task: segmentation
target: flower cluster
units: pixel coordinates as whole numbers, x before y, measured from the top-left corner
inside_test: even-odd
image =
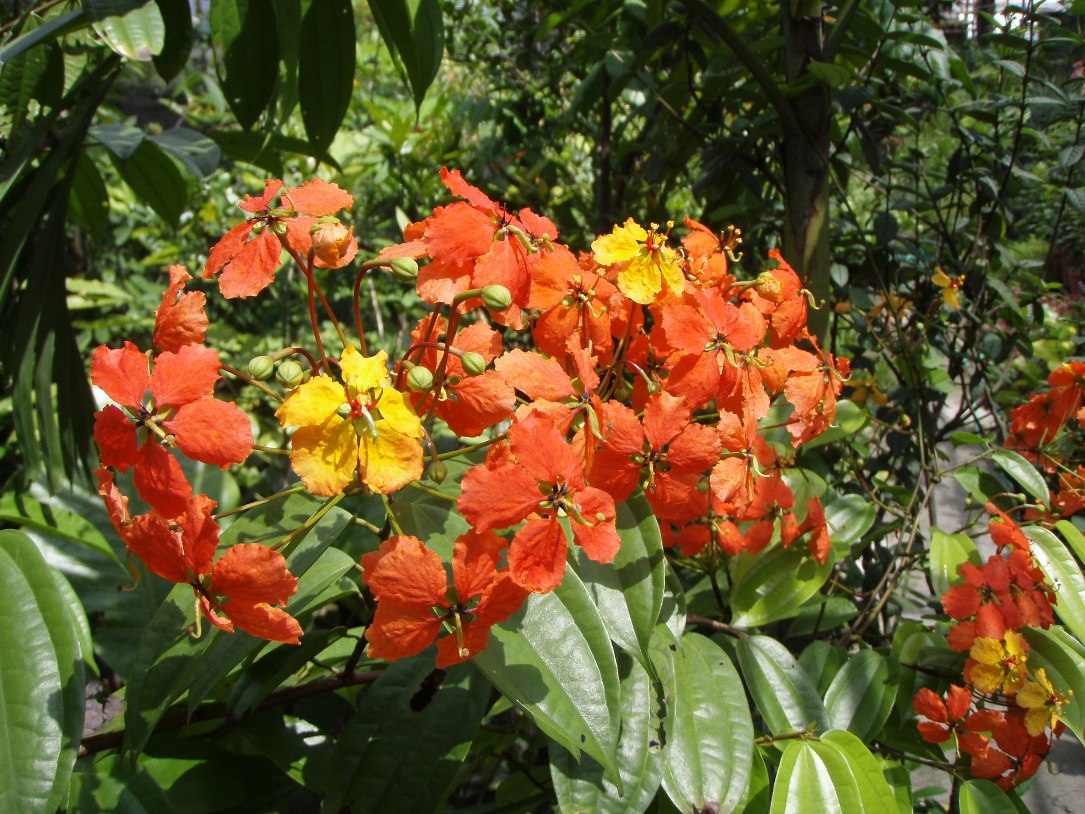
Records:
[[[195,494],[171,448],[176,448],[191,459],[227,468],[248,459],[254,443],[249,418],[233,403],[214,399],[213,389],[220,376],[219,354],[203,345],[208,324],[203,293],[183,291],[190,277],[181,265],[170,268],[170,284],[156,313],[153,342],[160,349],[150,357],[129,341],[115,350],[102,345],[94,351],[91,363],[91,381],[116,403],[96,413],[94,433],[103,466],[96,471],[100,492],[114,526],[130,554],[143,561],[148,571],[175,583],[191,585],[196,598],[197,626],[201,616],[227,632],[238,628],[260,638],[298,644],[301,627],[282,607],[297,588],[281,553],[259,544],[234,544],[215,562],[220,530],[213,514],[217,504],[205,495]],[[133,486],[150,511],[131,517],[128,499],[115,483],[112,469],[124,473],[131,469]]]
[[[992,505],[986,506],[993,516],[988,529],[998,549],[981,567],[967,561],[958,568],[963,582],[949,589],[940,599],[947,616],[956,621],[947,637],[951,649],[968,654],[963,673],[965,686],[952,686],[944,700],[927,687],[920,690],[914,701],[915,710],[929,720],[917,724],[922,737],[929,742],[943,743],[955,736],[958,755],[968,760],[969,773],[974,777],[993,780],[1005,790],[1033,776],[1063,726],[1058,719],[1070,696],[1053,688],[1043,668],[1028,669],[1028,642],[1019,631],[1026,626],[1046,628],[1054,623],[1052,605],[1057,602],[1053,589],[1032,557],[1028,538],[1012,519]]]

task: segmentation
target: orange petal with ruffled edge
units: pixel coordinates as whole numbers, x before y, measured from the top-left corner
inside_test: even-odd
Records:
[[[556,360],[544,357],[540,354],[517,349],[504,354],[495,361],[495,368],[516,388],[534,400],[558,401],[567,398],[576,396],[569,377]]]
[[[211,570],[210,591],[243,602],[285,604],[297,590],[297,579],[289,572],[284,555],[260,543],[240,543],[232,546],[225,552]]]
[[[219,278],[220,291],[226,299],[250,297],[258,294],[273,282],[275,271],[281,266],[280,259],[282,248],[279,238],[269,229],[265,229],[259,236],[248,242],[228,264]]]
[[[171,522],[179,528],[186,561],[194,574],[202,576],[210,572],[212,563],[219,543],[219,526],[213,515],[218,503],[205,494],[197,494],[187,502],[184,512]]]
[[[537,517],[528,521],[516,534],[511,544],[508,555],[509,572],[513,580],[528,591],[547,594],[560,584],[564,576],[568,547],[566,535],[555,518],[543,518]]]
[[[243,210],[252,213],[260,213],[266,211],[269,207],[271,203],[278,195],[283,186],[283,182],[278,179],[266,179],[264,191],[259,196],[246,195],[243,201],[239,202],[239,207]]]
[[[366,637],[369,643],[368,652],[369,657],[393,660],[417,655],[434,642],[441,630],[441,621],[430,608],[391,600],[379,601],[372,623],[366,630]]]
[[[391,538],[383,543],[378,552],[364,556],[362,560],[365,571],[365,581],[379,602],[389,601],[426,608],[446,605],[447,575],[440,557],[417,538],[409,535],[400,535]]]
[[[248,416],[232,402],[222,402],[215,399],[201,399],[182,406],[174,418],[162,425],[175,436],[178,446],[187,457],[225,469],[245,461],[251,453],[253,442],[252,430]]]
[[[104,345],[96,348],[92,356],[91,367],[91,379],[94,385],[100,388],[114,401],[124,406],[135,406],[140,405],[150,382],[147,355],[139,350],[133,343],[126,341],[122,349],[111,349]]]
[[[439,402],[436,414],[445,421],[453,432],[462,437],[471,437],[480,435],[487,429],[509,417],[516,408],[515,391],[498,371],[488,370],[481,375],[467,378],[451,388],[451,397]]]
[[[489,250],[494,238],[495,226],[490,217],[466,203],[456,202],[437,212],[426,221],[425,236],[430,257],[450,265],[471,263],[485,254]]]
[[[122,410],[114,405],[110,405],[95,414],[95,423],[92,435],[99,448],[99,457],[104,466],[112,466],[123,472],[135,464],[138,458],[138,443],[134,424]]]
[[[514,421],[508,432],[512,454],[534,479],[552,485],[562,482],[573,488],[584,486],[584,478],[581,464],[571,446],[565,442],[552,417],[539,410],[532,410],[524,417]]]
[[[206,279],[211,278],[220,271],[223,267],[237,256],[245,246],[248,238],[253,228],[253,224],[247,221],[236,226],[228,232],[211,248],[207,262],[201,276]]]
[[[504,528],[517,524],[537,509],[543,498],[535,479],[521,467],[514,464],[505,464],[491,468],[483,465],[474,467],[466,472],[462,481],[458,509],[472,526],[481,531]]]
[[[313,179],[304,183],[299,188],[287,188],[283,194],[284,202],[289,201],[298,212],[317,217],[333,215],[341,210],[350,210],[355,203],[352,195],[335,184],[318,179]]]
[[[479,532],[472,530],[457,538],[454,547],[452,567],[454,584],[460,601],[467,602],[471,597],[479,596],[490,587],[496,577],[498,564],[508,543],[503,539],[491,531]]]
[[[127,524],[131,519],[128,508],[128,499],[115,485],[112,472],[102,466],[94,471],[98,484],[97,490],[103,500],[112,524],[120,537],[124,539],[127,532]]]
[[[167,521],[152,512],[135,518],[127,529],[124,539],[128,550],[142,561],[148,571],[174,583],[186,583],[190,578],[189,563],[186,559],[181,534],[171,529]]]
[[[187,345],[175,352],[165,352],[157,355],[150,380],[150,388],[157,407],[169,406],[176,407],[210,396],[220,376],[220,360],[217,352],[201,345]]]
[[[465,181],[460,170],[449,170],[443,167],[440,172],[441,180],[452,195],[464,198],[473,206],[483,210],[492,215],[497,215],[502,208],[478,188]]]
[[[164,518],[175,518],[184,511],[187,502],[192,496],[192,488],[176,458],[160,446],[152,442],[146,442],[140,448],[134,468],[133,482],[141,498]]]
[[[333,413],[323,424],[304,426],[295,431],[291,438],[291,464],[295,472],[302,480],[308,490],[314,494],[327,496],[336,495],[353,480],[358,464],[358,437],[351,424]]]
[[[234,599],[219,607],[239,629],[258,638],[294,645],[300,644],[300,637],[303,632],[297,620],[286,611],[265,603],[249,603]]]
[[[157,310],[153,335],[153,345],[164,351],[176,351],[186,345],[203,344],[209,322],[205,312],[206,296],[201,292],[184,292],[187,281],[192,279],[183,265],[171,265],[169,269],[170,283]]]
[[[579,518],[574,518],[571,526],[575,543],[581,546],[590,559],[602,563],[610,563],[620,548],[621,542],[615,527],[615,508],[613,500],[607,493],[597,488],[588,487],[575,492],[572,499],[585,523],[579,522]]]

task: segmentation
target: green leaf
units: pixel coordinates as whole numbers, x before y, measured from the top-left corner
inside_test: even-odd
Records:
[[[5,65],[29,49],[41,43],[77,30],[89,24],[90,20],[84,9],[76,9],[51,18],[40,25],[8,41],[0,50],[0,65]]]
[[[78,544],[87,546],[112,559],[118,566],[122,565],[111,544],[93,523],[78,514],[60,507],[43,504],[30,495],[11,492],[0,498],[0,520],[25,527],[40,530]]]
[[[143,141],[128,159],[115,159],[120,175],[138,197],[146,203],[170,226],[176,226],[187,201],[187,185],[180,171],[170,158],[157,146],[149,141]]]
[[[83,723],[85,680],[79,637],[64,596],[58,588],[53,571],[32,541],[20,532],[0,530],[0,617],[6,621],[0,628],[0,810],[52,813],[64,803]]]
[[[192,11],[189,0],[156,0],[164,27],[164,41],[162,49],[153,59],[153,63],[160,76],[168,82],[176,77],[188,61],[194,40],[194,32],[192,22]]]
[[[594,562],[580,548],[576,550],[575,567],[597,606],[612,640],[616,644],[638,659],[643,667],[649,669],[649,643],[663,604],[665,579],[663,546],[658,524],[645,497],[639,491],[617,507],[616,525],[621,541],[621,547],[612,563],[602,564]]]
[[[859,791],[862,804],[862,810],[874,812],[884,811],[885,802],[893,798],[893,793],[878,761],[859,737],[851,732],[840,730],[833,730],[821,736],[821,746],[827,746],[835,750],[843,757]],[[847,778],[841,777],[839,782],[850,782]]]
[[[474,663],[500,692],[526,710],[541,730],[579,759],[581,749],[600,763],[613,783],[621,783],[614,757],[620,724],[619,713],[620,688],[614,652],[605,625],[580,578],[568,569],[560,586],[549,594],[532,594],[516,614],[492,630],[488,648],[475,656]]]
[[[1005,492],[1005,486],[996,478],[988,472],[973,466],[965,466],[955,471],[952,476],[957,482],[969,492],[978,503],[985,504],[991,501],[993,496]]]
[[[866,497],[856,494],[844,494],[823,507],[834,550],[847,552],[848,547],[857,542],[874,524],[877,514],[875,507]]]
[[[207,177],[218,168],[221,157],[221,150],[215,142],[197,131],[184,127],[177,127],[149,137],[156,144],[182,163],[195,175],[202,178]]]
[[[316,153],[308,141],[274,133],[247,132],[240,130],[212,130],[206,134],[217,143],[225,154],[239,161],[248,162],[276,175],[283,175],[283,163],[278,153],[286,153],[312,157],[340,172],[341,168],[333,158],[325,153]]]
[[[662,745],[669,736],[671,725],[663,723],[666,715],[673,713],[673,705],[666,704],[659,687],[640,663],[622,652],[617,658],[621,681],[621,729],[614,758],[626,793],[619,796],[617,786],[606,779],[599,764],[590,760],[575,761],[568,750],[555,746],[549,750],[550,768],[558,804],[562,812],[597,812],[601,814],[638,814],[646,809],[658,790],[663,772]],[[673,674],[673,665],[658,672]],[[673,661],[671,652],[665,649],[666,655]]]
[[[812,681],[819,696],[823,697],[831,685],[836,675],[846,662],[848,658],[848,653],[842,645],[832,645],[824,640],[814,640],[803,650],[798,659],[798,663],[805,673]]]
[[[443,21],[438,0],[370,0],[370,8],[386,46],[403,69],[417,109],[421,106],[427,90],[437,74],[444,53]]]
[[[828,714],[816,692],[813,682],[786,648],[779,642],[767,636],[756,635],[739,640],[737,648],[739,662],[745,682],[770,733],[776,735],[805,731],[812,725],[819,733],[829,728]]]
[[[302,21],[299,70],[299,93],[302,118],[307,136],[317,151],[322,152],[330,145],[344,118],[353,92],[356,44],[354,17],[350,0],[324,0],[311,4]]]
[[[832,88],[837,88],[841,87],[849,81],[853,73],[845,67],[829,63],[812,61],[807,64],[807,69],[822,82]]]
[[[992,460],[1008,475],[1043,505],[1047,505],[1050,498],[1050,492],[1043,477],[1032,464],[1019,454],[1013,451],[1005,449],[997,449],[992,454]]]
[[[892,710],[897,690],[896,664],[873,650],[863,650],[849,658],[835,677],[825,695],[824,702],[831,726],[835,729],[844,729],[852,732],[865,742],[872,741],[888,718]]]
[[[87,152],[83,151],[77,161],[69,204],[71,214],[74,220],[82,225],[93,235],[100,233],[109,223],[109,195],[96,164]]]
[[[247,130],[253,126],[267,108],[273,96],[278,75],[278,33],[272,0],[211,0],[209,9],[213,43],[220,80],[228,103],[242,127]]]
[[[1085,698],[1085,647],[1061,628],[1055,626],[1046,630],[1028,627],[1022,631],[1030,646],[1028,661],[1030,671],[1040,668],[1045,669],[1047,676],[1053,687],[1061,692],[1072,691],[1074,696],[1063,710],[1062,720],[1080,741],[1085,743],[1085,704],[1081,699]]]
[[[327,811],[360,810],[379,812],[428,812],[440,810],[446,789],[458,768],[458,762],[447,761],[446,754],[459,744],[472,740],[484,714],[491,692],[489,685],[469,664],[457,665],[446,672],[433,669],[433,647],[417,657],[395,661],[363,695],[356,713],[338,735],[326,774],[318,787],[327,795],[323,803]]]
[[[1052,531],[1036,525],[1024,527],[1024,531],[1032,543],[1032,555],[1056,591],[1057,599],[1054,610],[1058,617],[1079,640],[1085,640],[1085,577],[1073,555]]]
[[[1065,520],[1061,520],[1056,523],[1055,528],[1062,534],[1063,538],[1070,546],[1076,555],[1079,561],[1085,561],[1085,536],[1069,521]]]
[[[824,734],[820,741],[796,741],[787,746],[778,771],[770,809],[771,813],[820,814],[832,812],[883,812],[887,802],[895,798],[874,757],[858,738],[848,732],[835,730]]]
[[[682,811],[733,811],[743,798],[750,782],[754,732],[749,706],[736,670],[727,654],[711,640],[690,632],[684,636],[674,658],[674,691],[668,702],[674,706],[674,727],[665,745],[663,787],[674,805]]]
[[[931,581],[935,597],[941,597],[951,587],[960,581],[958,570],[963,563],[970,562],[978,566],[982,564],[975,543],[965,533],[948,534],[937,528],[932,528],[929,556]]]
[[[1007,793],[990,781],[979,779],[966,780],[961,786],[959,794],[959,814],[1028,814],[1028,809],[1022,802],[1016,793]]]
[[[91,141],[104,145],[119,159],[129,159],[145,139],[145,132],[139,128],[131,125],[121,124],[104,124],[91,126],[88,131]]]
[[[796,545],[790,548],[775,546],[754,557],[744,554],[737,558],[730,598],[734,614],[732,625],[745,628],[753,627],[796,615],[801,605],[818,591],[828,578],[832,568],[831,559],[824,564],[815,563],[801,546]]]
[[[134,4],[128,3],[115,3],[118,13],[108,16],[110,3],[99,0],[88,0],[87,9],[94,19],[93,28],[114,52],[126,58],[141,61],[149,61],[162,51],[165,41],[165,24],[159,7],[154,0],[149,0],[133,8],[123,8]]]

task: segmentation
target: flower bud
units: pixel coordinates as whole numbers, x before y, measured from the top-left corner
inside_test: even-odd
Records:
[[[281,237],[286,236],[288,229],[287,224],[281,220],[273,220],[270,225],[271,230],[276,236]]]
[[[311,230],[311,242],[315,260],[318,265],[329,268],[338,268],[345,264],[357,253],[355,248],[352,252],[353,236],[353,225],[349,229],[337,221],[316,224]]]
[[[336,413],[338,416],[345,419],[351,416],[353,410],[350,404],[345,402],[338,406]]]
[[[434,381],[433,373],[428,368],[421,366],[416,366],[409,371],[406,378],[406,383],[410,390],[417,393],[424,392],[432,388]]]
[[[485,306],[490,310],[497,311],[501,311],[506,309],[512,305],[512,299],[511,294],[505,286],[495,284],[486,286],[481,291],[481,297]]]
[[[279,364],[276,374],[277,381],[285,388],[291,389],[298,386],[304,381],[305,375],[305,371],[299,363],[291,359],[287,359]]]
[[[779,303],[783,297],[783,287],[781,281],[769,272],[766,271],[761,273],[755,280],[754,289],[761,297],[775,303]]]
[[[429,466],[427,470],[427,475],[431,481],[439,485],[447,478],[448,473],[448,469],[442,460],[434,460]]]
[[[390,265],[390,271],[396,278],[406,282],[414,282],[418,274],[418,264],[413,258],[407,257],[398,257],[392,259]]]
[[[470,376],[475,376],[480,375],[486,370],[487,364],[485,358],[480,354],[473,352],[466,352],[461,358],[461,363],[465,372]]]
[[[268,356],[264,355],[252,358],[248,365],[248,373],[251,378],[257,381],[265,381],[271,378],[275,371],[275,366],[273,360]]]

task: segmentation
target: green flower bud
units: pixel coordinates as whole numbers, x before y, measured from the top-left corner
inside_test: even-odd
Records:
[[[397,278],[405,282],[414,282],[418,273],[418,264],[413,258],[405,257],[398,257],[391,260],[390,268],[391,273]]]
[[[275,372],[275,366],[273,360],[268,356],[264,355],[255,357],[248,363],[248,372],[250,377],[257,381],[265,381],[271,378]]]
[[[511,294],[505,286],[499,285],[488,285],[481,289],[481,297],[486,308],[495,311],[501,311],[506,309],[511,306],[512,302]]]
[[[428,368],[420,366],[416,366],[409,371],[406,378],[406,383],[410,390],[419,393],[424,392],[432,388],[434,381],[433,373]]]
[[[344,419],[350,417],[352,410],[352,406],[348,403],[344,402],[337,407],[336,414],[340,417]]]
[[[276,379],[284,388],[291,389],[300,385],[305,380],[305,371],[299,363],[291,359],[287,359],[279,364],[276,374]]]
[[[283,237],[287,234],[288,227],[284,221],[276,220],[271,222],[271,230],[276,236]]]
[[[464,371],[470,376],[475,376],[480,375],[486,370],[487,364],[485,358],[480,354],[473,352],[468,352],[463,354],[461,361]]]
[[[429,466],[427,470],[427,475],[431,481],[437,484],[443,483],[448,474],[448,467],[440,460],[434,460]]]

